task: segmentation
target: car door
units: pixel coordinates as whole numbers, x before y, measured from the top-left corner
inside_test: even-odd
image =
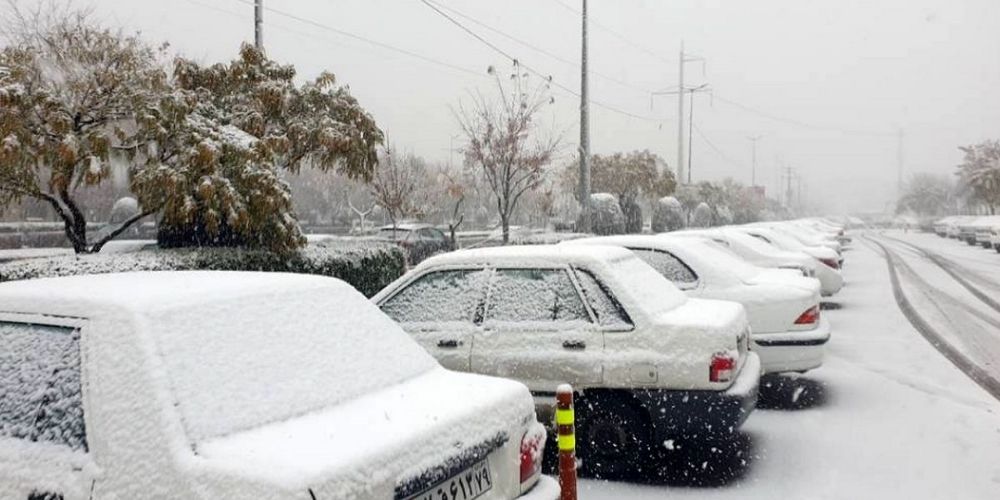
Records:
[[[431,269],[403,285],[393,294],[382,301],[379,305],[384,312],[399,323],[405,330],[446,368],[462,371],[469,371],[473,331],[477,328],[476,324],[482,315],[484,298],[491,271],[484,268]]]
[[[81,382],[80,331],[78,326],[59,326],[6,320],[6,316],[0,315],[0,399],[0,498],[16,500],[52,500],[66,498],[88,498],[94,482],[96,467],[88,450]]]
[[[579,387],[600,384],[603,378],[603,332],[593,319],[568,268],[497,268],[492,276],[482,324],[473,341],[471,366],[473,372],[518,380],[537,392],[552,392],[559,383],[569,383]]]
[[[629,247],[631,251],[669,280],[678,288],[691,294],[697,292],[701,284],[699,277],[688,265],[671,253],[663,250],[649,248]]]

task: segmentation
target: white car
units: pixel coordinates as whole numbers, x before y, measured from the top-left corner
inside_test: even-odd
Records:
[[[816,279],[803,277],[796,271],[763,269],[750,264],[710,242],[699,238],[664,235],[629,235],[580,239],[563,243],[569,245],[613,245],[627,248],[691,297],[736,301],[746,308],[751,328],[751,349],[760,356],[764,373],[802,372],[822,366],[824,346],[831,336],[830,324],[820,315],[820,285]]]
[[[84,500],[123,499],[358,499],[459,498],[466,499],[557,498],[559,487],[539,473],[545,429],[536,421],[532,397],[523,385],[503,379],[448,372],[351,286],[332,278],[271,273],[153,272],[42,279],[0,284],[0,450],[0,498]]]
[[[691,230],[662,233],[666,235],[699,237],[713,241],[723,246],[737,256],[756,266],[767,268],[785,269],[798,271],[805,277],[815,278],[817,273],[817,266],[822,265],[814,258],[801,252],[783,250],[765,242],[746,233],[725,227]]]
[[[538,395],[539,414],[550,411],[552,390],[560,383],[569,383],[582,394],[576,403],[578,455],[585,471],[611,474],[641,465],[668,440],[679,438],[726,438],[732,436],[755,406],[761,369],[758,355],[749,351],[748,324],[744,307],[732,302],[691,299],[629,251],[619,247],[553,245],[466,249],[429,258],[371,299],[448,368],[517,379]]]
[[[821,295],[825,297],[835,295],[843,287],[844,281],[840,269],[839,257],[836,252],[829,248],[804,245],[796,239],[777,231],[758,226],[734,226],[733,229],[748,234],[780,249],[784,250],[804,253],[814,258],[820,265],[816,266],[816,278],[821,282]]]
[[[842,267],[844,260],[842,256],[841,244],[832,236],[829,237],[818,232],[811,228],[805,227],[790,221],[784,222],[776,222],[758,223],[753,225],[767,228],[799,241],[803,245],[809,247],[829,248],[835,252],[839,266]]]

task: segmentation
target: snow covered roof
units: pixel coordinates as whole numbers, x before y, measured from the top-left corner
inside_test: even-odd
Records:
[[[419,267],[449,265],[506,264],[504,263],[521,264],[530,261],[534,263],[563,265],[568,264],[590,264],[631,258],[635,256],[629,251],[619,246],[591,246],[558,244],[560,245],[535,245],[492,247],[462,250],[434,256],[421,263]]]
[[[83,316],[86,311],[110,308],[140,313],[222,301],[231,301],[235,297],[267,296],[280,295],[283,291],[300,290],[304,288],[325,288],[353,290],[348,284],[332,278],[295,274],[212,271],[179,271],[175,272],[134,272],[37,279],[0,283],[0,311],[15,312],[10,306],[17,304],[16,312],[35,312],[46,314]],[[58,309],[25,311],[25,308],[37,309],[43,307]]]
[[[413,231],[425,228],[433,228],[434,226],[430,224],[424,223],[417,223],[398,223],[394,229],[404,231]],[[379,229],[384,231],[387,230],[392,230],[393,226],[391,224],[380,227]]]

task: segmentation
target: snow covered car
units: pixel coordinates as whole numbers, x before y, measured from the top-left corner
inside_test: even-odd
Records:
[[[570,383],[579,392],[577,440],[584,470],[611,473],[641,464],[667,440],[684,437],[709,439],[731,437],[755,406],[761,368],[758,356],[749,350],[748,325],[744,308],[733,302],[691,299],[629,251],[623,248],[561,244],[464,250],[429,258],[371,299],[448,368],[511,378],[526,384],[536,396],[540,416],[551,411],[552,393],[560,383]]]
[[[558,486],[538,473],[545,429],[536,421],[532,397],[524,386],[511,381],[446,371],[395,324],[348,284],[332,278],[272,273],[161,272],[114,274],[0,283],[0,499],[365,499],[454,498],[465,499],[556,498]]]
[[[395,243],[405,250],[407,256],[407,260],[410,265],[415,265],[426,258],[437,253],[450,251],[454,249],[451,240],[440,230],[429,224],[415,223],[400,223],[395,226],[387,225],[380,228],[376,238]]]
[[[756,266],[767,268],[785,269],[798,271],[805,277],[816,277],[817,265],[822,265],[814,258],[801,252],[783,250],[743,232],[724,227],[720,228],[700,229],[663,233],[668,235],[699,237],[711,240],[723,246],[737,256]]]
[[[835,252],[839,267],[843,266],[844,260],[842,256],[841,244],[837,241],[835,237],[824,235],[811,228],[805,227],[791,221],[775,222],[757,223],[753,225],[767,228],[799,241],[803,245],[809,247],[829,248]]]
[[[804,277],[795,271],[766,269],[754,266],[708,241],[693,237],[662,235],[629,235],[599,237],[568,241],[567,245],[613,245],[628,248],[659,273],[692,297],[735,301],[745,306],[751,327],[751,349],[759,355],[764,373],[802,372],[822,366],[824,346],[831,336],[830,324],[820,316],[820,285],[816,279]]]
[[[829,248],[804,245],[796,239],[770,229],[758,226],[734,226],[733,229],[743,232],[783,250],[804,253],[814,258],[820,265],[816,266],[816,278],[821,282],[821,296],[832,296],[839,292],[844,283],[843,277],[840,271],[839,257],[836,252]]]
[[[991,227],[990,232],[990,245],[1000,254],[1000,224]]]
[[[976,244],[988,249],[993,247],[992,237],[994,228],[1000,224],[1000,216],[984,216],[976,219],[968,225],[974,230],[974,240]]]

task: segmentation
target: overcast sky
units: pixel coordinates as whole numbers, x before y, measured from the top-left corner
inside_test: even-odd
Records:
[[[878,211],[895,197],[898,128],[904,129],[905,176],[918,172],[951,173],[961,158],[957,146],[1000,136],[1000,0],[590,0],[591,99],[606,106],[592,105],[592,151],[597,154],[648,148],[676,166],[677,97],[651,97],[651,92],[677,87],[680,44],[707,62],[686,65],[687,85],[710,84],[715,93],[696,96],[693,148],[693,180],[720,180],[726,176],[750,183],[751,144],[747,137],[759,135],[757,180],[773,194],[781,165],[793,167],[803,179],[806,195],[821,201],[828,211]],[[295,65],[303,78],[328,70],[334,72],[372,114],[394,144],[436,161],[448,161],[458,130],[450,109],[476,87],[489,88],[486,67],[510,68],[510,62],[417,0],[265,0],[265,6],[302,18],[298,20],[273,12],[265,12],[265,47],[272,58]],[[579,67],[568,62],[580,60],[580,0],[434,0],[468,18],[455,18],[522,61],[575,91],[580,88]],[[253,0],[72,0],[90,6],[108,23],[141,31],[152,41],[169,41],[175,51],[208,63],[233,59],[240,42],[253,40]],[[579,99],[556,88],[550,117],[564,132],[568,152],[576,149]],[[340,34],[326,28],[352,33],[423,57],[406,55]],[[516,43],[503,35],[523,41],[559,59]]]

